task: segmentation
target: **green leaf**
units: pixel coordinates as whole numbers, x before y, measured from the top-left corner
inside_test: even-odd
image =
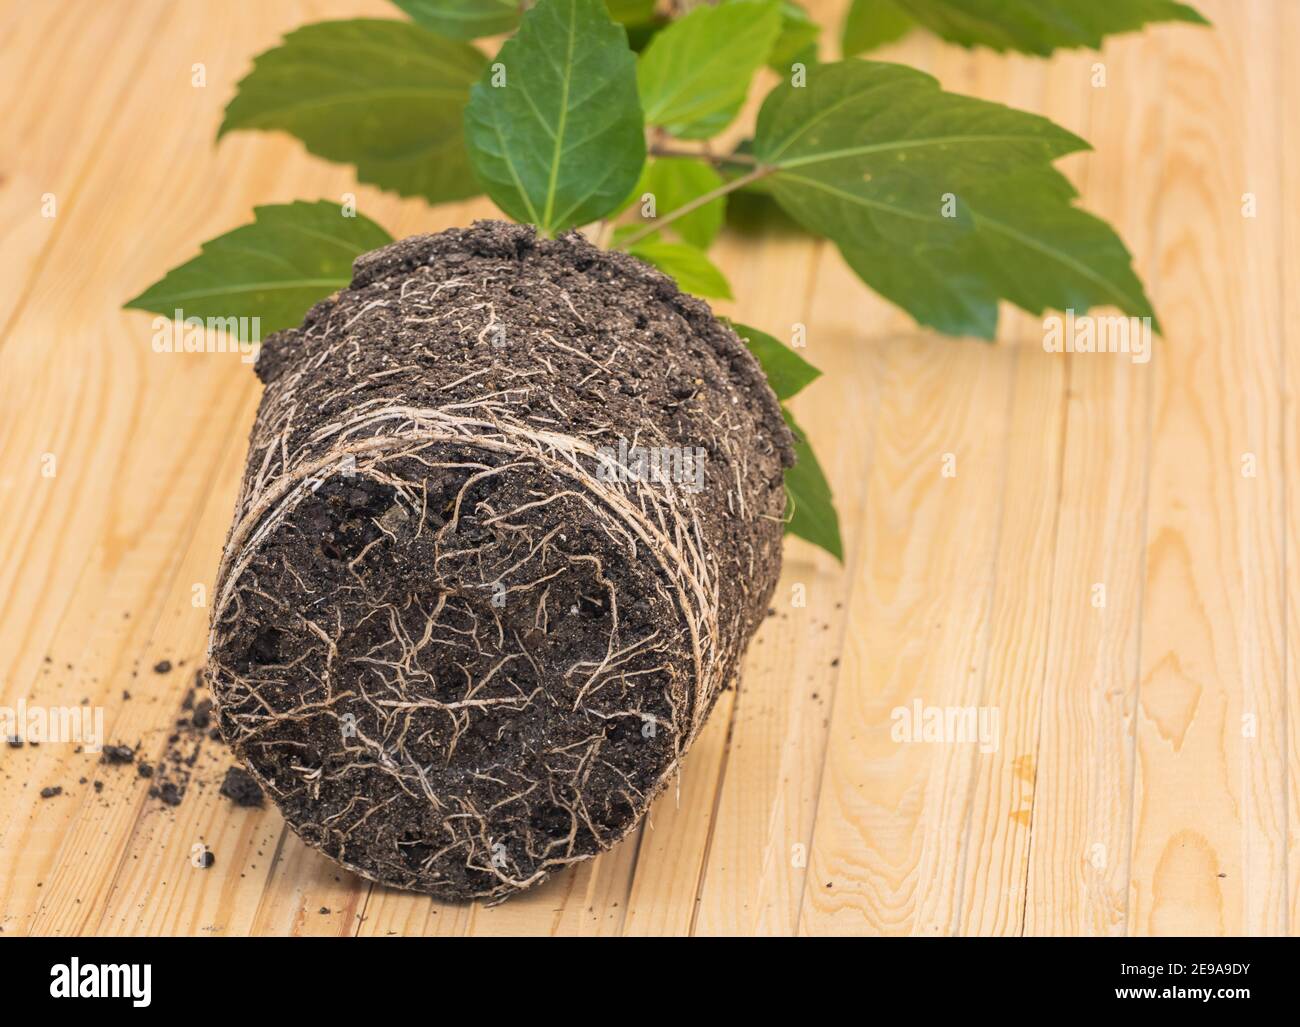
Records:
[[[754,147],[758,160],[776,169],[767,180],[774,198],[804,227],[833,239],[849,264],[865,282],[923,323],[949,334],[994,338],[1000,298],[1038,315],[1048,308],[1081,311],[1109,304],[1132,316],[1155,317],[1123,243],[1105,223],[1072,205],[1077,192],[1051,164],[1057,157],[1086,148],[1086,143],[1046,119],[997,104],[943,92],[932,77],[906,67],[853,59],[810,69],[806,88],[776,87],[759,114]]]
[[[872,50],[901,38],[916,24],[898,4],[906,0],[854,0],[844,22],[841,41],[843,57],[850,57]]]
[[[797,61],[810,64],[815,62],[817,53],[816,44],[822,29],[800,5],[792,0],[783,0],[781,7],[781,29],[767,62],[770,67],[781,73],[789,72],[791,65]]]
[[[339,204],[324,200],[313,203],[301,201],[255,208],[255,221],[203,243],[200,255],[173,270],[124,306],[170,316],[213,318],[259,317],[262,335],[299,324],[312,304],[349,284],[353,260],[361,254],[393,241],[386,231],[363,215],[345,216]]]
[[[643,198],[647,193],[654,196],[656,217],[661,218],[724,185],[723,179],[712,166],[701,160],[674,157],[656,159],[648,163],[633,193],[632,201],[640,213]],[[707,250],[722,227],[726,208],[726,196],[722,195],[672,222],[665,230],[674,232],[686,242],[702,250]],[[660,233],[656,232],[647,238],[657,238]]]
[[[496,205],[517,220],[536,224],[546,235],[598,219],[618,208],[637,180],[645,160],[644,126],[637,93],[634,55],[628,47],[625,30],[612,21],[602,0],[541,0],[523,16],[519,32],[504,43],[492,68],[500,67],[504,81],[490,68],[473,88],[465,117],[473,167]]]
[[[612,18],[625,26],[644,25],[655,19],[656,0],[606,0],[607,7]]]
[[[672,19],[657,15],[652,20],[644,23],[626,25],[628,36],[629,45],[632,50],[639,54],[644,51],[654,37],[670,23]]]
[[[465,150],[460,111],[486,61],[471,45],[456,43],[403,21],[334,21],[307,25],[286,35],[282,44],[253,59],[253,67],[228,105],[217,138],[237,129],[281,130],[301,138],[310,153],[355,166],[359,181],[438,203],[479,194]]]
[[[837,512],[834,507],[830,486],[810,444],[788,410],[782,408],[785,419],[795,437],[796,465],[785,472],[785,484],[787,495],[787,515],[786,532],[800,537],[825,550],[842,563],[843,551]]]
[[[512,31],[519,22],[520,6],[516,0],[392,0],[396,5],[404,11],[417,23],[444,36],[454,39],[469,40]]]
[[[1014,50],[1046,56],[1058,48],[1100,48],[1104,36],[1136,30],[1151,22],[1178,21],[1206,25],[1208,21],[1190,6],[1174,0],[893,0],[916,21],[947,40],[966,46],[987,46],[999,51]]]
[[[471,85],[482,71],[486,59],[470,45],[443,38],[407,21],[355,20],[309,24],[286,35],[281,45],[255,57],[253,71],[240,82],[237,93],[228,106],[218,136],[239,129],[282,130],[297,136],[311,153],[333,161],[355,164],[358,180],[408,196],[420,196],[436,203],[477,195],[464,144],[461,113]]]
[[[656,11],[656,0],[606,0],[606,4],[612,18],[627,28],[629,46],[636,53],[643,51],[653,37],[671,22],[671,18]]]
[[[829,485],[811,446],[787,409],[783,405],[782,412],[795,437],[796,465],[785,472],[787,499],[787,532],[803,538],[824,549],[842,563],[843,558],[838,519]],[[758,361],[777,397],[783,403],[820,376],[821,372],[772,336],[745,324],[730,322],[732,329],[744,340]]]
[[[792,397],[821,375],[819,371],[791,349],[770,335],[750,326],[732,321],[730,326],[745,342],[760,364],[778,399],[784,401]]]
[[[724,276],[703,252],[687,244],[681,243],[647,240],[633,245],[628,252],[654,265],[674,279],[682,291],[701,297],[725,299],[733,299],[730,288]]]
[[[715,6],[701,5],[654,36],[638,62],[638,83],[647,122],[683,139],[703,139],[717,134],[735,118],[745,100],[753,74],[766,63],[781,30],[780,0],[734,0]]]
[[[517,0],[391,0],[416,22],[431,30],[449,38],[469,40],[511,32],[519,25],[523,5]],[[656,0],[604,0],[613,20],[629,27],[646,25],[654,20]]]

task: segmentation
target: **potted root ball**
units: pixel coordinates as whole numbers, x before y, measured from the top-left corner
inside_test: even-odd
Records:
[[[945,91],[926,73],[854,55],[916,29],[957,42],[1045,54],[1158,20],[1200,21],[1184,3],[1022,24],[989,1],[853,3],[838,45],[794,1],[740,0],[693,6],[634,0],[540,0],[532,5],[395,0],[394,16],[307,24],[255,59],[219,129],[288,131],[319,157],[354,165],[359,182],[436,204],[486,195],[507,218],[398,240],[357,211],[355,197],[257,207],[255,220],[216,238],[129,304],[174,319],[251,327],[263,393],[212,608],[208,669],[222,734],[302,839],[368,879],[452,899],[503,899],[626,838],[677,773],[722,690],[731,686],[779,578],[783,535],[795,534],[840,559],[842,546],[828,482],[784,403],[819,375],[803,356],[803,325],[773,335],[716,317],[705,300],[733,298],[707,250],[731,217],[828,238],[864,283],[938,333],[994,340],[1001,302],[1035,313],[1112,306],[1133,317],[1155,317],[1120,237],[1082,209],[1054,161],[1088,144],[1042,117]],[[732,129],[755,87],[767,92],[745,132]]]
[[[266,339],[256,367],[265,384],[234,524],[218,576],[208,671],[223,733],[302,837],[368,879],[454,898],[501,897],[612,846],[632,829],[675,772],[762,618],[778,576],[791,436],[760,367],[736,334],[660,272],[627,255],[598,250],[576,234],[540,241],[531,227],[483,221],[471,228],[409,238],[360,257],[350,287],[314,306],[301,326]]]

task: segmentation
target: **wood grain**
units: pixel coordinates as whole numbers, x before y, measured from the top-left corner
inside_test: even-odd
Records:
[[[861,286],[830,245],[794,233],[726,234],[714,251],[738,298],[719,309],[788,339],[799,325],[823,377],[793,402],[835,488],[847,548],[844,565],[793,539],[770,615],[750,651],[740,689],[725,694],[678,781],[620,848],[500,907],[452,906],[361,882],[300,843],[273,809],[239,810],[216,793],[229,757],[216,741],[202,747],[194,785],[175,809],[147,798],[148,781],[64,744],[0,749],[0,930],[37,934],[620,935],[1300,933],[1300,493],[1300,300],[1300,230],[1285,187],[1300,180],[1300,75],[1289,56],[1300,44],[1300,10],[1285,0],[1201,0],[1214,30],[1169,25],[1045,61],[956,49],[916,34],[881,54],[928,70],[950,88],[1041,112],[1092,141],[1095,151],[1062,162],[1087,207],[1120,228],[1162,317],[1153,360],[1044,353],[1040,319],[1008,310],[996,346],[935,337]],[[149,350],[150,320],[121,302],[263,203],[357,194],[361,208],[400,237],[492,215],[486,200],[432,209],[366,188],[284,136],[242,133],[213,144],[222,109],[252,57],[295,26],[321,18],[395,15],[383,0],[278,0],[225,6],[195,0],[0,2],[0,94],[9,99],[0,139],[0,577],[0,700],[102,709],[107,738],[160,758],[205,645],[208,588],[228,523],[258,389],[249,367],[230,355],[162,356]],[[899,713],[916,705],[991,710],[995,743],[898,741]],[[845,9],[840,0],[807,5],[829,24]],[[193,865],[196,844],[216,854],[210,869]]]

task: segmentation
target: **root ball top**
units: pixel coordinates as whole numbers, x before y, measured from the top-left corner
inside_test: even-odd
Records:
[[[762,372],[736,335],[663,275],[630,256],[597,250],[576,234],[541,242],[529,227],[481,221],[470,228],[407,239],[358,258],[351,287],[312,308],[301,327],[268,338],[256,369],[266,383],[234,522],[218,575],[208,662],[222,731],[303,839],[369,879],[452,898],[501,898],[613,845],[634,827],[673,774],[738,663],[770,599],[779,570],[789,434]]]

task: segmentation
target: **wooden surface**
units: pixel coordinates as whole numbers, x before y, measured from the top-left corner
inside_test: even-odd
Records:
[[[1300,422],[1294,391],[1300,379],[1300,121],[1300,4],[1292,0],[1198,0],[1216,28],[1161,27],[1048,60],[966,53],[918,35],[887,51],[955,89],[1044,113],[1090,140],[1096,151],[1062,163],[1091,208],[1126,238],[1167,330],[1146,366],[1117,355],[1048,355],[1037,319],[1008,314],[997,346],[932,337],[858,284],[831,246],[796,236],[724,237],[715,252],[737,292],[727,310],[782,337],[806,324],[810,359],[827,373],[793,405],[822,452],[844,522],[845,566],[791,540],[774,612],[751,649],[741,690],[725,694],[679,779],[640,831],[613,852],[497,908],[448,906],[363,883],[303,846],[273,810],[239,810],[215,793],[227,755],[213,742],[196,768],[204,782],[172,810],[147,797],[148,781],[64,745],[0,749],[0,929],[19,934],[1137,934],[1300,933]],[[253,204],[358,194],[360,208],[399,236],[459,224],[492,211],[483,201],[433,210],[364,188],[287,137],[240,133],[213,145],[221,110],[255,54],[304,21],[391,11],[381,0],[8,0],[0,5],[0,249],[0,702],[102,707],[107,737],[159,758],[204,649],[207,610],[191,601],[215,572],[259,390],[249,367],[230,355],[155,355],[149,317],[119,305],[213,236],[248,220]],[[924,705],[992,707],[1000,720],[995,752],[967,743],[898,743],[891,736],[893,710]],[[210,870],[190,864],[197,842],[216,854]],[[206,65],[207,86],[191,86],[193,63]],[[54,194],[56,217],[42,217],[42,196]],[[155,675],[159,659],[186,665]]]

